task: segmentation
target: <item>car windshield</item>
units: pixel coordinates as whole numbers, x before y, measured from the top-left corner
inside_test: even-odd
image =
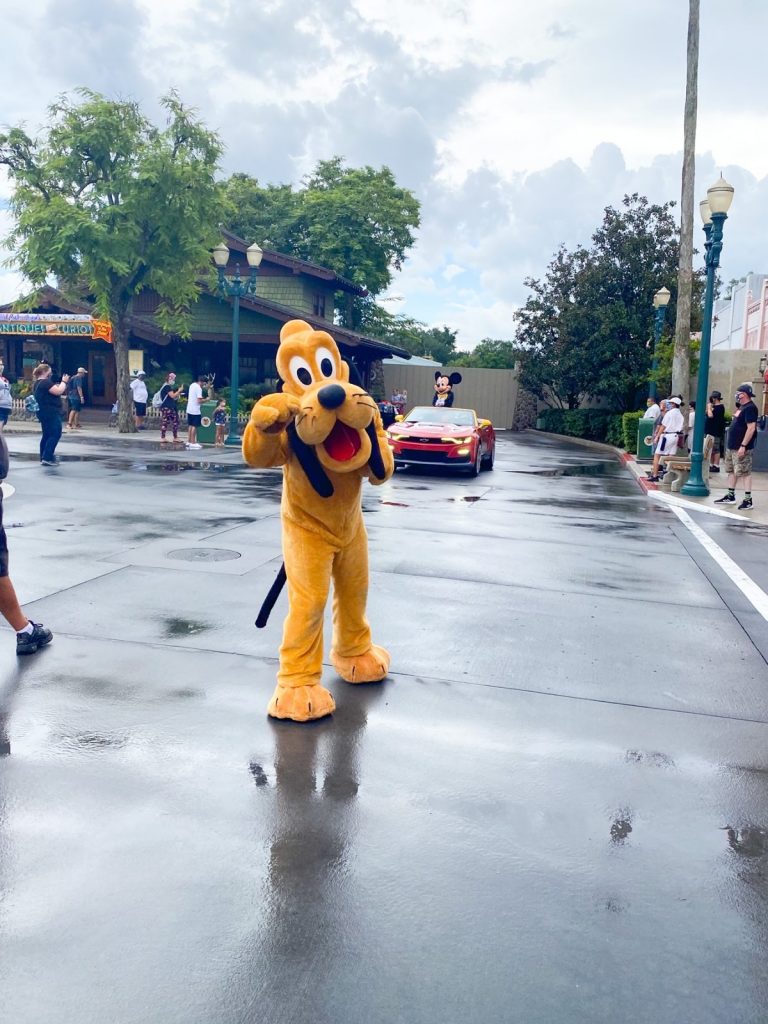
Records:
[[[436,407],[416,407],[404,416],[404,422],[411,423],[440,424],[475,427],[475,416],[473,410],[469,409]]]

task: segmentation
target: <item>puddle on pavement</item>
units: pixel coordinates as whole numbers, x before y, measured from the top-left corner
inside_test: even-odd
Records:
[[[213,628],[210,623],[196,621],[177,618],[164,619],[165,626],[163,636],[168,639],[186,636],[194,636]]]
[[[628,763],[649,764],[655,767],[661,767],[666,768],[675,767],[675,763],[673,759],[662,752],[654,751],[649,752],[636,750],[628,750],[625,755],[625,761]]]
[[[381,500],[379,504],[384,505],[398,507],[406,507],[404,508],[411,507],[407,503],[401,502],[391,501],[385,500]]]
[[[83,732],[70,735],[60,735],[59,739],[63,745],[95,750],[124,747],[127,742],[127,737],[119,734],[103,734],[92,732]]]
[[[729,825],[722,828],[726,833],[729,847],[736,853],[747,858],[760,858],[768,854],[768,829],[751,825],[738,828]]]
[[[613,463],[598,462],[598,463],[581,464],[566,467],[562,466],[549,469],[510,470],[509,472],[516,474],[550,477],[591,476],[613,475],[617,473],[617,465]]]

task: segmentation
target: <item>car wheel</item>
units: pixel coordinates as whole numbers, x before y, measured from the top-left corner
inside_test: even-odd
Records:
[[[491,448],[484,461],[482,468],[488,471],[492,470],[494,466],[495,450],[495,443]]]
[[[474,462],[470,468],[470,477],[476,477],[479,475],[482,465],[482,446],[478,441],[477,452]]]

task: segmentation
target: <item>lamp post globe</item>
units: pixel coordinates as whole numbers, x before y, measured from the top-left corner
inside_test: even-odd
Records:
[[[240,298],[256,294],[256,281],[263,254],[262,250],[255,242],[246,249],[246,259],[250,269],[249,277],[244,281],[240,275],[240,265],[236,262],[234,275],[231,279],[227,277],[225,271],[229,261],[230,251],[223,241],[212,250],[212,256],[218,272],[218,291],[223,297],[232,299],[232,350],[230,384],[230,410],[229,433],[225,440],[227,446],[241,446],[241,440],[238,430],[239,388],[239,318]]]
[[[667,306],[671,296],[670,290],[663,286],[654,294],[653,305],[655,309],[654,326],[654,339],[651,374],[648,397],[656,402],[657,396],[657,386],[655,378],[655,374],[658,368],[658,349],[664,324]]]
[[[689,478],[681,489],[681,493],[690,497],[705,497],[709,495],[709,489],[703,477],[703,449],[705,422],[704,411],[708,394],[710,354],[716,270],[719,265],[723,241],[723,229],[734,195],[734,189],[721,175],[720,179],[708,189],[706,199],[700,202],[700,211],[705,230],[706,272],[706,284],[696,403],[697,414],[695,418],[691,457],[691,468]]]

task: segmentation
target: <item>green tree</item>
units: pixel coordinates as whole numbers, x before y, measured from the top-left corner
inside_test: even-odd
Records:
[[[273,247],[328,267],[341,276],[367,289],[371,298],[378,295],[391,284],[393,272],[401,269],[407,253],[414,243],[413,231],[419,226],[419,204],[412,192],[398,185],[390,168],[349,168],[339,156],[321,162],[296,190],[287,185],[261,186],[255,179],[236,174],[225,183],[231,210],[229,222],[233,231],[245,238],[261,241],[266,237]],[[360,330],[365,317],[365,301],[349,294],[337,293],[337,311],[342,325]]]
[[[616,409],[634,408],[638,390],[649,380],[654,313],[653,294],[664,284],[673,292],[667,312],[667,331],[674,322],[678,257],[678,231],[672,212],[675,203],[655,204],[636,194],[624,198],[620,209],[608,207],[588,249],[582,247],[570,252],[562,246],[550,264],[545,278],[525,281],[532,293],[516,315],[517,337],[524,385],[554,404],[575,409],[584,398],[603,397]],[[701,273],[694,275],[695,314],[700,322]]]
[[[112,322],[120,409],[119,430],[134,431],[129,383],[128,343],[131,300],[144,289],[153,288],[162,300],[157,317],[164,329],[184,337],[189,335],[189,307],[200,293],[197,281],[210,256],[225,205],[215,175],[221,152],[220,140],[172,93],[161,100],[168,117],[162,129],[151,125],[134,102],[111,100],[83,88],[72,97],[65,96],[49,108],[50,121],[42,138],[33,140],[18,126],[0,137],[0,162],[7,166],[14,188],[10,205],[16,221],[7,243],[14,251],[13,262],[37,288],[52,274],[61,286],[93,296],[98,313]]]
[[[451,361],[451,365],[496,369],[513,369],[519,356],[517,345],[512,341],[485,338],[471,352],[458,352]]]

